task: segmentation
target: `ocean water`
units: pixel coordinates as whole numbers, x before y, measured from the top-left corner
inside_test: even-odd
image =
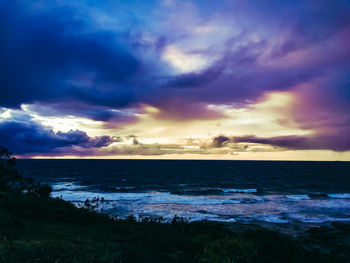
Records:
[[[17,165],[23,175],[51,185],[54,189],[52,196],[59,197],[72,202],[78,206],[83,206],[86,199],[93,200],[97,211],[122,218],[132,215],[136,217],[156,217],[168,222],[176,216],[183,217],[189,221],[206,220],[229,222],[242,222],[261,221],[279,223],[297,222],[312,223],[322,223],[332,221],[350,221],[350,162],[305,162],[249,161],[213,161],[147,160],[18,160]]]

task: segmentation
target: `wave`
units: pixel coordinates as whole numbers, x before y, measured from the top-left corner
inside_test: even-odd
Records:
[[[294,200],[305,200],[312,199],[307,195],[286,195],[286,198]]]
[[[257,193],[258,191],[259,190],[254,188],[250,189],[224,189],[223,187],[222,191],[225,193]]]
[[[254,192],[248,189],[239,189],[235,189],[231,192],[220,194],[206,195],[208,194],[197,195],[175,194],[171,192],[152,191],[146,192],[136,192],[135,189],[127,189],[115,192],[102,192],[89,190],[89,188],[72,183],[56,184],[55,190],[52,194],[53,197],[61,197],[66,200],[72,202],[78,206],[84,206],[85,200],[96,198],[92,204],[98,212],[106,213],[112,216],[118,215],[122,218],[132,215],[136,215],[152,217],[161,217],[165,220],[171,220],[176,216],[182,217],[189,221],[199,221],[203,220],[224,222],[247,221],[261,221],[280,224],[297,221],[307,223],[323,223],[329,221],[350,221],[350,194],[346,193],[325,194],[321,193],[299,194],[283,195],[285,194],[275,194],[255,195]]]
[[[330,194],[322,193],[308,193],[310,194],[294,195],[286,195],[286,196],[288,199],[299,200],[320,199],[333,198],[346,199],[350,199],[350,193],[328,193]]]
[[[350,199],[350,193],[332,193],[327,195],[331,198],[339,198],[346,199]]]
[[[266,200],[262,198],[219,198],[215,197],[195,196],[189,196],[172,194],[168,192],[153,192],[139,193],[141,192],[133,193],[104,193],[85,191],[59,190],[61,191],[54,191],[52,194],[53,197],[61,197],[66,200],[71,201],[85,201],[86,199],[90,199],[97,198],[112,201],[130,201],[141,202],[147,204],[175,204],[198,205],[207,205],[230,204],[251,203],[258,202],[262,202]]]
[[[218,188],[195,188],[193,189],[180,189],[172,190],[171,192],[172,194],[185,195],[206,195],[219,194],[223,193],[222,189]]]
[[[274,215],[266,215],[264,216],[256,217],[251,220],[251,221],[255,220],[267,222],[272,223],[277,223],[284,224],[289,222],[288,220],[284,219],[281,218],[281,217]]]
[[[74,182],[58,182],[60,183],[55,183],[51,184],[51,188],[52,187],[54,191],[71,190],[81,190],[87,188],[87,186],[80,185]]]
[[[293,214],[289,215],[290,218],[304,223],[316,223],[335,222],[346,222],[350,221],[350,218],[346,217],[335,217],[324,215],[316,215],[312,216],[308,215],[305,215],[302,213],[298,214]]]
[[[216,188],[205,187],[201,188],[197,188],[181,189],[172,190],[171,193],[175,194],[184,195],[207,195],[220,194],[239,193],[248,193],[246,194],[253,193],[257,193],[258,189],[245,189],[225,188]]]

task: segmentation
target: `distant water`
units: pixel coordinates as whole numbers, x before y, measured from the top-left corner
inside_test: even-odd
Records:
[[[99,202],[99,211],[124,218],[130,215],[138,216],[161,217],[165,220],[170,220],[175,216],[183,217],[190,221],[207,220],[230,222],[248,222],[256,220],[279,223],[295,222],[320,223],[331,221],[350,221],[350,162],[294,162],[260,161],[195,161],[161,160],[18,160],[18,167],[22,174],[53,186],[54,191],[52,195],[73,202],[78,206],[83,204],[86,199],[103,198],[106,202]]]

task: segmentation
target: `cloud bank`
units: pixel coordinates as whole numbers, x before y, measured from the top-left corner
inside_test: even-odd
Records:
[[[85,149],[100,148],[105,147],[118,140],[109,136],[103,136],[89,137],[85,132],[78,130],[71,130],[67,132],[60,132],[62,131],[55,132],[48,128],[43,126],[35,121],[29,116],[21,115],[9,120],[0,122],[0,135],[1,141],[5,143],[8,148],[13,150],[17,154],[34,154],[68,152],[75,147]]]

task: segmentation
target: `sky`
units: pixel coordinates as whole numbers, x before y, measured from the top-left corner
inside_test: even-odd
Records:
[[[0,143],[20,158],[130,158],[177,159],[281,160],[350,160],[350,0],[281,1],[273,0],[207,0],[121,1],[85,0],[37,1],[3,0],[0,5]]]

